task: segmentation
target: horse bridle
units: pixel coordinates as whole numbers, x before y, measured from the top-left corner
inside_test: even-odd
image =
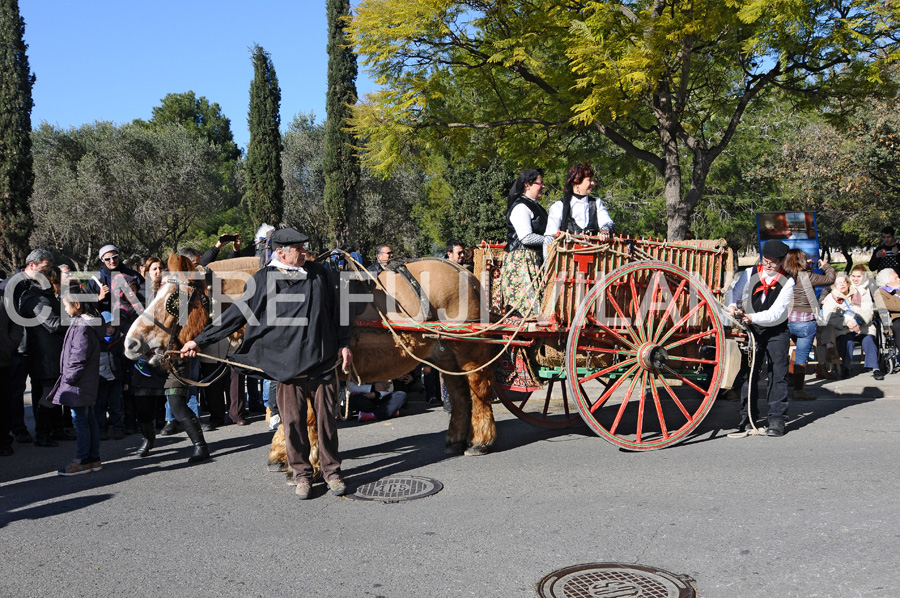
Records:
[[[169,356],[178,352],[174,349],[177,338],[183,327],[180,320],[180,308],[185,297],[188,308],[188,314],[195,295],[198,291],[197,285],[189,281],[185,281],[175,277],[170,277],[164,282],[175,286],[174,290],[165,299],[165,311],[176,318],[171,327],[167,327],[150,313],[148,317],[153,324],[169,334],[166,351],[156,353],[159,361],[172,377],[185,386],[207,387],[216,382],[225,373],[227,364],[221,361],[215,372],[203,380],[199,381],[190,380],[180,375],[173,359]],[[200,293],[199,297],[201,306],[210,314],[210,301],[207,295]],[[147,315],[147,310],[141,315]],[[186,291],[181,287],[187,287]]]

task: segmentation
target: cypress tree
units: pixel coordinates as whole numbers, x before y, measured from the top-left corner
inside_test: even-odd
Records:
[[[279,109],[281,96],[277,78],[270,55],[260,45],[253,45],[254,78],[250,86],[249,124],[250,138],[246,161],[246,173],[247,187],[244,198],[255,227],[264,222],[275,225],[282,221],[284,188],[281,165],[282,144]]]
[[[29,238],[33,228],[33,219],[29,204],[34,181],[31,134],[32,87],[36,79],[30,71],[24,40],[24,21],[20,15],[17,0],[0,0],[0,263],[11,272],[14,267],[22,264],[29,251]]]
[[[349,238],[349,211],[355,204],[360,172],[358,157],[354,150],[356,139],[347,129],[353,106],[357,100],[356,82],[357,72],[356,56],[352,49],[345,29],[346,19],[350,13],[350,0],[327,0],[328,40],[328,85],[326,101],[327,114],[323,163],[325,182],[324,202],[329,219],[335,246],[343,245]]]

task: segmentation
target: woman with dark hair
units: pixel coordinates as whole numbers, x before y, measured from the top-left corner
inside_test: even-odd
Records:
[[[541,270],[545,240],[544,232],[547,224],[547,212],[538,202],[544,188],[542,171],[537,169],[527,169],[520,174],[509,191],[506,218],[507,240],[501,279],[501,291],[506,311],[512,310],[512,314],[525,317],[536,315],[539,311],[542,292],[541,284]]]
[[[588,196],[594,185],[594,171],[588,163],[582,163],[572,167],[567,174],[563,198],[551,206],[548,217],[548,223],[545,234],[552,237],[559,231],[575,234],[596,235],[603,241],[608,240],[614,231],[614,223],[602,201],[598,198]]]
[[[822,275],[812,272],[810,263],[804,251],[795,248],[788,251],[783,266],[785,272],[795,280],[792,307],[789,313],[788,325],[791,337],[795,344],[795,358],[792,373],[793,400],[810,400],[814,398],[803,390],[809,353],[817,334],[818,326],[815,313],[819,308],[813,287],[829,285],[835,281],[836,272],[826,261],[819,260],[818,267],[824,271]]]

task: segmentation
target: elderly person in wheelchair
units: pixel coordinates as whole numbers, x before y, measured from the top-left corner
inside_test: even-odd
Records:
[[[879,355],[875,337],[875,328],[873,323],[874,307],[871,295],[864,290],[862,291],[851,285],[849,276],[843,273],[837,275],[832,290],[823,302],[823,315],[834,330],[837,345],[842,361],[842,378],[852,377],[852,358],[856,342],[861,342],[863,350],[865,370],[872,370],[876,380],[882,380],[885,376],[879,368]]]
[[[900,277],[894,269],[890,268],[886,268],[878,272],[876,279],[877,290],[875,292],[875,300],[879,307],[883,307],[888,311],[890,318],[890,327],[894,342],[898,350],[900,350]]]

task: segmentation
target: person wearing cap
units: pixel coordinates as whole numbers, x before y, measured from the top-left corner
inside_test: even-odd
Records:
[[[768,400],[769,408],[766,435],[770,437],[783,437],[788,408],[788,392],[787,377],[789,361],[790,333],[788,325],[788,317],[793,297],[794,279],[787,275],[782,266],[789,249],[785,243],[779,240],[769,240],[763,245],[760,264],[743,272],[738,285],[742,290],[742,304],[732,303],[727,307],[727,313],[747,325],[756,342],[756,352],[752,359],[752,372],[746,363],[739,373],[737,380],[741,382],[741,417],[736,435],[746,434],[751,421],[755,422],[758,416],[759,381],[763,375],[762,368],[764,357],[768,359],[769,366],[768,389]]]
[[[245,326],[243,341],[232,360],[262,369],[266,378],[278,381],[276,398],[285,432],[286,455],[297,495],[302,499],[309,498],[314,470],[310,460],[310,444],[306,423],[307,397],[312,401],[317,421],[320,466],[331,493],[341,496],[347,491],[342,480],[336,418],[338,386],[336,366],[347,372],[352,361],[349,323],[340,322],[340,307],[336,284],[322,264],[305,260],[307,236],[292,228],[285,228],[274,232],[269,240],[274,252],[268,266],[254,274],[247,284],[253,295],[243,303],[233,304],[193,340],[183,345],[181,357],[193,357],[203,347],[216,342]]]
[[[118,247],[112,244],[106,244],[99,249],[98,257],[102,263],[97,273],[88,281],[87,286],[89,291],[98,295],[99,307],[101,311],[110,311],[114,316],[118,315],[112,310],[112,295],[111,291],[115,288],[121,296],[122,292],[134,282],[140,287],[144,281],[143,277],[137,272],[123,264]],[[122,275],[133,278],[118,279],[117,275]]]

